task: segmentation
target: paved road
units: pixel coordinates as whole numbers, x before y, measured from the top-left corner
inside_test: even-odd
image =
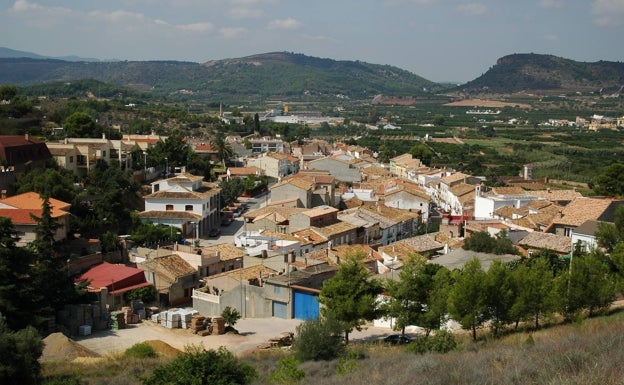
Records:
[[[296,328],[302,321],[294,319],[264,318],[259,319],[240,319],[235,326],[239,332],[239,335],[231,334],[201,337],[186,329],[168,329],[160,325],[147,320],[139,324],[128,325],[126,329],[98,331],[89,336],[75,338],[77,342],[89,349],[101,355],[120,353],[137,343],[152,340],[160,340],[180,350],[184,350],[185,346],[192,345],[202,345],[207,349],[215,349],[223,345],[234,354],[241,355],[254,349],[260,344],[266,342],[271,338],[279,336],[283,332],[295,332]],[[350,336],[350,340],[354,343],[372,341],[393,333],[390,329],[382,328],[368,327],[360,332],[354,331]]]

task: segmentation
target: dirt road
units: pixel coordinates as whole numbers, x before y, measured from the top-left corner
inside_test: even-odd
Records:
[[[120,353],[137,343],[150,340],[160,340],[182,351],[186,345],[202,345],[207,349],[215,349],[223,345],[234,354],[241,355],[254,349],[260,344],[266,342],[271,338],[279,336],[283,332],[295,332],[296,326],[303,321],[294,319],[265,318],[259,319],[240,319],[235,326],[239,334],[212,335],[203,337],[194,334],[188,329],[168,329],[161,325],[146,320],[139,324],[128,325],[126,329],[98,331],[89,336],[75,338],[75,340],[83,346],[101,355]],[[383,328],[368,327],[359,332],[355,331],[350,335],[350,339],[354,342],[380,338],[393,332],[389,329]]]

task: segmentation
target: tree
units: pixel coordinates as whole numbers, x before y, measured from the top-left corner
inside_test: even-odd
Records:
[[[369,279],[371,274],[359,260],[357,255],[350,255],[340,266],[335,276],[325,281],[319,295],[319,302],[324,306],[321,310],[323,316],[340,322],[347,344],[349,334],[355,327],[358,331],[365,321],[376,319],[379,314],[377,306],[377,297],[383,290],[382,285],[376,279]]]
[[[224,319],[227,326],[233,327],[241,317],[241,315],[239,311],[235,308],[228,306],[222,311],[221,315]]]
[[[597,177],[593,187],[596,194],[612,197],[620,197],[624,196],[624,163],[613,163],[603,169],[602,173]]]
[[[143,385],[168,385],[172,384],[183,385],[227,385],[238,384],[242,385],[250,383],[258,375],[253,367],[247,364],[239,362],[235,356],[224,347],[214,350],[206,350],[202,347],[189,346],[184,353],[178,356],[168,364],[155,368],[151,375],[143,379]]]
[[[86,112],[76,112],[67,117],[63,126],[66,137],[91,138],[96,138],[101,136],[102,132],[101,127],[97,126],[91,117]]]
[[[72,203],[77,194],[77,190],[74,184],[74,176],[69,172],[53,168],[35,168],[19,177],[16,184],[16,189],[18,193],[24,193],[32,191],[36,192],[40,195],[60,200],[65,202]]]
[[[331,360],[340,356],[345,352],[345,345],[342,343],[340,335],[343,331],[341,324],[337,321],[329,318],[318,320],[307,320],[297,326],[293,347],[297,359],[301,361],[320,360]]]
[[[511,322],[511,309],[514,303],[516,293],[516,289],[511,278],[511,273],[507,266],[499,260],[494,260],[490,266],[487,272],[484,284],[485,294],[485,303],[487,310],[487,317],[491,320],[491,324],[494,334],[497,335],[499,330],[506,325]]]
[[[502,231],[494,237],[490,236],[488,232],[483,231],[473,233],[470,237],[466,238],[462,247],[463,249],[481,252],[497,254],[517,254],[518,252],[516,248],[512,244],[511,240],[506,237],[506,232]]]
[[[8,326],[3,315],[0,313],[0,383],[7,385],[21,385],[38,384],[40,379],[40,374],[41,368],[38,360],[43,351],[43,343],[35,328],[29,327],[16,331],[12,331]]]
[[[432,330],[440,329],[441,325],[448,313],[448,299],[452,283],[451,272],[445,267],[439,266],[435,274],[432,278],[432,285],[429,294],[425,310],[421,315],[417,324],[426,329],[426,335],[429,335]]]
[[[554,289],[554,273],[547,259],[534,257],[529,263],[521,263],[512,273],[511,277],[516,293],[515,300],[511,307],[510,312],[511,319],[516,320],[516,327],[520,320],[534,320],[534,328],[539,328],[539,318],[551,314],[556,308],[556,297]]]
[[[427,264],[423,257],[411,255],[407,259],[399,273],[399,281],[391,280],[387,281],[386,288],[389,295],[390,299],[384,308],[388,315],[396,319],[395,329],[400,330],[404,334],[407,326],[420,324],[420,320],[426,309],[429,301],[429,296],[433,286],[433,277],[440,265]]]
[[[220,161],[225,165],[225,161],[226,161],[233,157],[235,153],[229,143],[225,142],[225,137],[222,135],[217,135],[214,140],[212,144],[218,155]]]
[[[453,319],[459,322],[465,330],[472,330],[473,340],[476,340],[476,330],[487,318],[487,308],[485,298],[484,282],[486,281],[486,273],[482,270],[480,261],[475,257],[471,261],[467,262],[461,270],[457,270],[453,272],[454,283],[449,294],[449,311]]]

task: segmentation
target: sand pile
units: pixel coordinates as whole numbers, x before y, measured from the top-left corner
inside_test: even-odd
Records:
[[[150,345],[155,351],[159,356],[174,357],[182,353],[181,351],[164,342],[160,340],[148,340],[143,343]]]
[[[40,359],[42,361],[71,361],[79,357],[100,357],[97,353],[93,352],[67,337],[61,333],[53,333],[43,339],[44,347],[42,355]]]

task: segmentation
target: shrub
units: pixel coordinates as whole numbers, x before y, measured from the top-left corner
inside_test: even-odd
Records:
[[[231,327],[235,325],[237,321],[241,318],[241,315],[239,311],[235,308],[233,308],[229,306],[228,306],[221,312],[221,317],[223,317],[226,324],[226,325],[231,326]]]
[[[304,322],[297,326],[296,330],[296,334],[293,346],[296,358],[301,361],[316,360],[331,360],[343,354],[345,350],[345,346],[342,342],[341,333],[342,329],[337,321],[331,320],[310,320]]]
[[[144,343],[138,343],[134,345],[129,348],[124,352],[124,356],[128,358],[136,358],[140,359],[147,358],[155,358],[157,355],[155,350],[152,346],[148,344],[143,342]]]
[[[189,346],[183,354],[177,357],[168,364],[156,368],[151,375],[143,379],[143,385],[167,385],[171,384],[182,385],[216,385],[247,384],[258,375],[254,368],[247,364],[239,362],[224,346],[216,350],[206,350],[202,347]]]
[[[270,374],[268,378],[270,382],[277,384],[282,384],[286,385],[299,382],[305,377],[305,372],[298,367],[300,363],[295,357],[291,355],[283,358],[279,360],[277,369],[276,369]]]
[[[431,352],[440,353],[446,353],[456,349],[457,343],[452,333],[445,330],[439,330],[433,335],[422,338],[418,338],[407,346],[406,350],[415,354],[423,354]]]

